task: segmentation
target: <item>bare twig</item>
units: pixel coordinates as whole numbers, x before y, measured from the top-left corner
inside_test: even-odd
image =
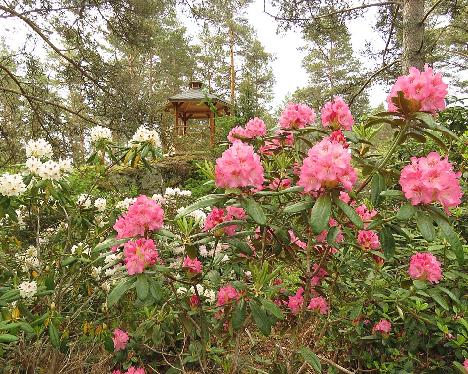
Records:
[[[395,25],[396,17],[399,10],[399,5],[397,5],[392,16],[392,20],[390,29],[388,35],[387,41],[383,52],[382,59],[382,65],[385,65],[385,59],[391,39]]]
[[[421,25],[425,22],[427,18],[441,2],[445,1],[443,0],[438,0],[438,1],[434,3],[434,4],[426,13],[420,23]]]

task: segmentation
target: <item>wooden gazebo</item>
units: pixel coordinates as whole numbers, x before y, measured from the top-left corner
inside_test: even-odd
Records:
[[[189,89],[185,91],[168,98],[169,102],[166,109],[174,112],[175,126],[175,133],[178,135],[185,135],[187,132],[187,128],[189,120],[208,120],[210,129],[210,142],[212,146],[215,141],[215,116],[210,105],[216,108],[216,115],[221,116],[229,114],[230,110],[230,106],[227,102],[213,94],[202,90],[202,83],[193,81],[190,85]]]

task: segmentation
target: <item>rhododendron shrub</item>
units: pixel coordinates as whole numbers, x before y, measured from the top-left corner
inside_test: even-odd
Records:
[[[304,373],[310,364],[317,373],[343,368],[350,372],[449,372],[466,360],[468,328],[463,321],[467,311],[466,248],[460,235],[466,216],[460,167],[451,151],[460,141],[438,122],[439,96],[444,95],[438,75],[428,71],[417,75],[412,69],[410,78],[400,79],[392,96],[393,111],[381,113],[353,123],[352,110],[338,97],[321,109],[322,125],[315,123],[315,111],[303,104],[289,104],[270,131],[258,117],[232,130],[216,160],[204,162],[202,184],[212,192],[196,200],[182,189],[172,186],[146,194],[94,191],[93,175],[84,187],[62,191],[83,177],[66,172],[67,183],[51,180],[36,184],[41,178],[21,168],[4,171],[17,178],[6,177],[0,203],[2,218],[2,270],[0,293],[0,342],[8,347],[7,355],[24,345],[71,353],[92,344],[107,352],[108,372],[247,372]],[[158,142],[153,130],[142,128],[129,144],[130,158],[120,153],[99,160],[121,160],[132,168],[132,152]],[[379,128],[383,122],[395,128],[394,137],[375,144],[362,128]],[[93,147],[111,147],[113,137],[99,128],[93,132]],[[33,147],[49,157],[49,149],[39,143]],[[425,147],[413,147],[413,141],[426,137]],[[91,163],[106,178],[102,163]],[[428,111],[418,111],[425,105],[432,105]],[[408,158],[404,152],[416,148]]]

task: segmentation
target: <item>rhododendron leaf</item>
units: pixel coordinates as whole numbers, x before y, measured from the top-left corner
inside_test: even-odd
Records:
[[[422,127],[441,132],[442,133],[448,137],[453,139],[454,140],[458,140],[459,136],[444,126],[441,125],[437,123],[432,115],[428,113],[423,112],[419,112],[414,114],[414,117],[418,119],[422,125]]]
[[[136,290],[138,298],[138,299],[143,300],[148,296],[149,290],[149,284],[148,280],[147,275],[143,274],[139,274],[135,283]]]
[[[236,239],[237,240],[229,240],[228,243],[232,245],[234,247],[240,252],[248,255],[252,255],[253,252],[250,246],[244,241]]]
[[[421,130],[421,134],[422,133],[426,136],[432,139],[444,152],[448,152],[448,148],[444,141],[440,137],[433,133],[427,130]]]
[[[107,303],[109,308],[117,303],[124,294],[130,289],[134,287],[135,283],[135,278],[133,277],[129,277],[131,278],[125,278],[119,282],[109,294]]]
[[[434,240],[435,238],[435,229],[434,227],[432,218],[428,215],[420,211],[419,211],[416,216],[416,223],[419,230],[424,239],[425,239],[430,242]]]
[[[379,232],[380,240],[381,245],[384,251],[385,259],[387,260],[393,257],[395,252],[395,241],[391,230],[386,226],[384,226],[382,230],[382,231]]]
[[[381,196],[387,197],[404,198],[402,191],[398,190],[385,190],[380,193]]]
[[[291,214],[297,213],[308,209],[312,207],[314,205],[313,204],[312,200],[306,200],[290,204],[288,205],[283,209],[284,213]]]
[[[322,369],[321,363],[319,357],[307,347],[304,347],[300,348],[299,352],[305,361],[312,366],[312,367],[316,372],[321,373]]]
[[[256,301],[252,300],[249,303],[250,308],[252,315],[253,318],[257,326],[262,333],[266,336],[270,335],[271,331],[271,324],[269,319],[265,312]]]
[[[437,223],[444,236],[449,243],[451,247],[457,258],[458,263],[463,266],[464,262],[464,253],[463,246],[457,234],[449,222],[438,214],[433,215]]]
[[[426,137],[422,134],[414,130],[412,130],[408,132],[407,135],[408,136],[415,140],[417,142],[421,143],[425,143],[426,141]]]
[[[403,205],[402,205],[396,215],[396,218],[399,220],[408,220],[415,214],[416,210],[412,204],[411,203],[407,203]]]
[[[99,244],[92,250],[92,253],[100,252],[111,247],[118,246],[128,241],[130,239],[124,239],[110,238]]]
[[[246,312],[245,303],[243,299],[241,299],[236,305],[233,311],[231,320],[232,326],[234,330],[239,330],[242,326],[245,320],[246,316]]]
[[[262,298],[260,301],[265,310],[275,317],[280,320],[284,319],[284,316],[281,310],[277,305],[270,301],[266,299]]]
[[[338,198],[334,196],[334,201],[335,203],[340,209],[357,228],[362,229],[363,227],[363,221],[353,208]]]
[[[53,347],[58,348],[60,347],[60,336],[58,331],[53,321],[51,320],[50,319],[48,329],[50,341]]]
[[[327,239],[327,243],[333,246],[336,245],[336,238],[340,230],[338,226],[332,226],[328,231],[326,241]]]
[[[377,173],[372,177],[371,192],[371,202],[373,206],[377,206],[380,202],[382,199],[380,193],[386,189],[385,179],[384,178],[381,174]]]
[[[257,223],[262,226],[266,225],[266,216],[261,205],[257,202],[250,198],[246,198],[248,199],[243,199],[241,200],[241,204],[242,206],[252,219]]]
[[[317,199],[311,211],[310,220],[309,222],[314,233],[319,234],[328,227],[328,224],[331,213],[331,200],[329,194],[324,194]]]
[[[194,203],[185,208],[174,217],[174,220],[177,220],[182,217],[193,212],[193,211],[220,203],[228,199],[227,195],[221,194],[212,194],[203,197],[199,199]]]
[[[441,286],[438,286],[438,290],[439,289],[448,295],[454,302],[459,303],[460,301],[458,297],[452,292],[446,288]]]
[[[453,366],[460,372],[458,373],[465,374],[466,374],[466,370],[462,364],[456,361],[453,361]]]
[[[402,91],[398,91],[396,96],[392,97],[391,99],[393,103],[397,108],[399,112],[405,115],[419,111],[421,105],[419,101],[405,98],[404,94]]]
[[[18,337],[14,335],[10,334],[0,334],[0,343],[10,343],[18,340]]]
[[[436,288],[431,288],[427,290],[427,293],[431,296],[433,300],[437,302],[443,309],[448,310],[449,310],[449,305],[448,305],[446,300],[445,299]]]

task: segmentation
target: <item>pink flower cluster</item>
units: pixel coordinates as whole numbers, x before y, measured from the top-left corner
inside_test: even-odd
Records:
[[[319,243],[325,243],[327,238],[328,232],[328,230],[323,230],[320,234],[316,236],[316,242]],[[344,239],[344,237],[341,231],[341,229],[339,229],[337,234],[335,238],[335,242],[337,243],[341,243]],[[335,219],[331,218],[330,218],[328,223],[330,227],[335,227],[339,226],[337,221]]]
[[[379,332],[383,334],[387,334],[390,332],[391,328],[391,324],[388,320],[384,319],[381,319],[379,322],[374,325],[372,329],[373,333]]]
[[[289,297],[288,303],[288,307],[293,315],[297,315],[300,311],[303,305],[304,301],[303,295],[304,291],[304,290],[301,286],[297,291],[295,295]]]
[[[349,144],[346,139],[342,131],[340,130],[335,130],[337,131],[333,131],[328,137],[329,140],[333,142],[336,142],[342,144],[344,148],[348,148],[349,146]]]
[[[201,273],[202,271],[203,266],[201,262],[196,258],[192,259],[191,258],[187,256],[184,260],[182,266],[183,268],[187,269],[190,273],[195,274]]]
[[[204,226],[204,231],[210,230],[219,224],[225,222],[235,220],[243,220],[246,218],[246,214],[243,208],[228,206],[225,210],[221,208],[213,208],[206,218]],[[222,228],[223,232],[227,235],[230,236],[234,235],[237,229],[237,225],[230,225]]]
[[[274,178],[272,182],[269,184],[268,188],[272,190],[278,190],[285,189],[290,187],[292,183],[290,179],[288,178]]]
[[[261,188],[264,180],[264,171],[259,157],[254,151],[252,146],[239,141],[235,141],[230,148],[223,152],[222,156],[216,160],[215,175],[216,186],[226,188],[251,187]]]
[[[247,122],[246,127],[237,126],[232,129],[229,133],[227,139],[232,143],[239,140],[247,139],[251,139],[262,136],[266,135],[266,126],[263,120],[257,117],[255,117]]]
[[[402,91],[406,99],[412,99],[417,101],[420,103],[422,111],[434,112],[445,109],[445,98],[448,92],[447,89],[449,86],[442,81],[442,77],[440,73],[434,74],[433,70],[426,65],[423,73],[414,67],[409,69],[409,74],[404,76],[400,76],[392,88],[388,97],[387,98],[388,110],[394,112],[398,109],[392,101],[392,97],[397,97],[397,92]]]
[[[412,279],[426,280],[432,283],[437,283],[441,280],[442,276],[441,264],[432,253],[422,252],[424,253],[417,253],[411,257],[409,267],[408,273]]]
[[[275,138],[272,139],[265,142],[265,144],[259,148],[259,152],[264,155],[272,155],[274,151],[281,148],[285,146],[292,146],[294,143],[294,136],[291,132],[282,130],[277,130],[275,133]]]
[[[296,245],[300,248],[305,250],[307,247],[307,243],[306,243],[302,241],[297,237],[292,229],[288,231],[291,243]]]
[[[312,298],[311,299],[308,306],[309,311],[310,310],[317,311],[321,314],[325,315],[328,313],[329,307],[327,302],[325,298],[321,296],[316,297]]]
[[[316,117],[314,110],[304,104],[289,103],[284,110],[281,115],[279,121],[280,127],[284,129],[298,129],[306,127],[306,125],[310,124],[314,122]]]
[[[368,223],[370,223],[373,217],[374,217],[379,213],[375,210],[369,210],[365,204],[362,204],[356,208],[355,209],[356,212],[360,217],[365,224],[366,228],[368,225]]]
[[[449,207],[453,207],[459,205],[463,194],[458,180],[461,174],[453,171],[451,164],[446,157],[443,160],[437,152],[430,152],[427,157],[411,157],[411,163],[403,168],[400,178],[400,184],[405,195],[405,197],[411,201],[412,205],[427,204],[434,202],[439,202],[447,212]]]
[[[150,239],[139,239],[135,241],[130,241],[124,244],[124,260],[129,275],[133,275],[138,273],[142,273],[147,266],[155,264],[159,260],[159,255],[155,245],[154,241]]]
[[[349,131],[351,130],[354,123],[354,120],[348,106],[341,97],[335,96],[333,101],[325,103],[325,104],[321,111],[321,117],[322,123],[324,127],[330,126],[332,128],[336,130],[342,128]]]
[[[226,285],[228,286],[222,287],[220,288],[218,292],[217,299],[217,306],[222,306],[228,303],[233,300],[237,300],[241,297],[240,296],[238,292],[235,288],[230,285]]]
[[[313,272],[316,273],[312,276],[311,281],[311,286],[314,287],[320,285],[323,278],[327,276],[328,276],[328,272],[317,264],[313,264]]]
[[[114,335],[112,339],[113,340],[114,348],[115,351],[123,350],[126,348],[129,338],[128,334],[124,331],[120,329],[116,328],[114,331]]]
[[[133,204],[129,206],[128,211],[117,220],[113,227],[117,232],[117,237],[118,239],[131,237],[139,235],[144,236],[146,230],[153,231],[158,230],[162,227],[164,214],[163,210],[157,202],[150,198],[144,195],[140,195]]]
[[[115,370],[111,373],[114,374],[145,374],[145,370],[142,368],[136,368],[132,366],[131,367],[130,366],[126,372],[122,372],[119,370]]]
[[[353,185],[357,179],[356,173],[351,164],[351,155],[340,143],[332,142],[326,138],[308,150],[308,156],[304,160],[300,170],[300,177],[297,185],[304,187],[304,192],[313,192],[318,191],[323,188],[332,188],[341,185],[347,190],[351,190]]]
[[[380,243],[379,238],[376,232],[372,230],[359,230],[358,233],[357,240],[359,244],[364,251],[376,250],[376,249],[380,248]]]

